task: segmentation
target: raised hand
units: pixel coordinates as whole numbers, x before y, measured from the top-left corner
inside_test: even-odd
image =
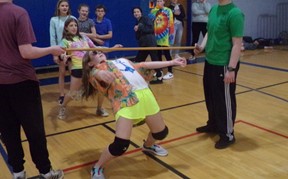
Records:
[[[202,47],[197,44],[195,44],[194,54],[196,55],[200,54],[203,50],[203,47]]]

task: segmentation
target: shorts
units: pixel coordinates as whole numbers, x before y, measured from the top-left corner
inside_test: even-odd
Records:
[[[76,78],[82,78],[82,69],[72,69],[71,72],[71,76],[75,77]]]
[[[148,116],[150,116],[156,114],[160,111],[160,108],[152,92],[149,88],[146,88],[144,89],[134,91],[139,101],[138,103],[134,105],[129,107],[125,107],[121,109],[116,113],[115,118],[116,121],[121,117],[132,120],[134,125],[142,121]]]

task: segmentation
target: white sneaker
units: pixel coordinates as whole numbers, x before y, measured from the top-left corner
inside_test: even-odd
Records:
[[[192,56],[187,59],[192,61],[197,59],[196,58],[195,56],[194,56]]]
[[[166,156],[168,155],[168,151],[159,145],[155,144],[150,147],[145,147],[145,145],[143,145],[142,151],[147,152],[160,156]]]
[[[40,174],[40,178],[47,179],[63,179],[64,177],[64,172],[61,170],[49,170],[51,171],[46,174]]]
[[[62,120],[66,118],[66,113],[65,115],[66,111],[66,108],[64,106],[60,106],[59,111],[59,113],[57,117],[58,117],[58,119]]]
[[[167,72],[166,75],[163,76],[164,81],[165,80],[172,79],[174,77],[173,73],[169,72]]]
[[[98,108],[96,111],[96,115],[104,117],[108,117],[109,115],[109,113],[103,108]]]
[[[91,179],[105,179],[103,172],[103,168],[95,168],[93,167],[91,171]]]
[[[26,173],[23,169],[23,171],[17,173],[13,173],[13,179],[26,179]]]
[[[187,64],[193,64],[197,63],[197,60],[195,56],[190,56],[187,60]]]

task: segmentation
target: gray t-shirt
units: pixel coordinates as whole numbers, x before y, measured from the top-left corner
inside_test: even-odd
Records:
[[[79,19],[78,18],[79,30],[80,32],[89,33],[91,33],[91,28],[96,26],[95,25],[95,24],[93,20],[88,18],[89,19],[87,19],[83,21]]]
[[[198,1],[193,3],[192,4],[192,22],[203,22],[207,23],[208,19],[208,15],[210,11],[211,7],[210,3],[207,2],[203,3],[202,3]]]
[[[1,52],[0,55],[0,84],[13,84],[28,80],[38,81],[35,72],[34,68],[31,63],[31,60],[25,59],[21,56],[18,46],[20,45],[31,44],[37,41],[36,40],[31,22],[28,14],[26,10],[10,2],[6,2],[4,3],[0,3],[0,25],[0,38],[1,36],[0,45]]]

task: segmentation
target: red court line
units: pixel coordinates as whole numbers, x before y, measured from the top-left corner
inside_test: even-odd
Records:
[[[251,123],[247,122],[243,120],[239,120],[235,121],[235,124],[242,123],[256,128],[264,131],[267,132],[271,133],[275,135],[283,137],[288,139],[288,136],[284,135],[274,131],[267,129]],[[195,132],[193,133],[176,138],[160,142],[157,144],[165,144],[170,143],[176,141],[177,141],[190,137],[197,135],[199,135],[202,133]],[[91,165],[97,162],[97,160],[95,161],[93,161],[82,164],[67,168],[62,171],[67,172],[81,168]],[[137,148],[127,152],[124,154],[122,155],[127,155],[141,151],[142,151],[141,148]]]
[[[63,171],[66,172],[73,170],[74,170],[88,166],[93,164],[97,162],[97,160],[94,161],[78,165],[64,169]],[[180,140],[186,138],[199,134],[201,133],[195,132],[194,133],[183,136],[176,138],[165,141],[160,142],[157,144],[164,144],[169,143],[171,142]],[[143,150],[141,148],[137,148],[135,149],[134,149],[123,154],[123,155],[127,155],[141,151]]]
[[[97,160],[93,161],[86,163],[78,165],[64,169],[63,168],[64,173],[70,171],[85,167],[93,164],[97,162]],[[141,148],[137,148],[135,149],[134,149],[123,154],[123,155],[127,155],[133,153],[135,153],[141,150]]]

